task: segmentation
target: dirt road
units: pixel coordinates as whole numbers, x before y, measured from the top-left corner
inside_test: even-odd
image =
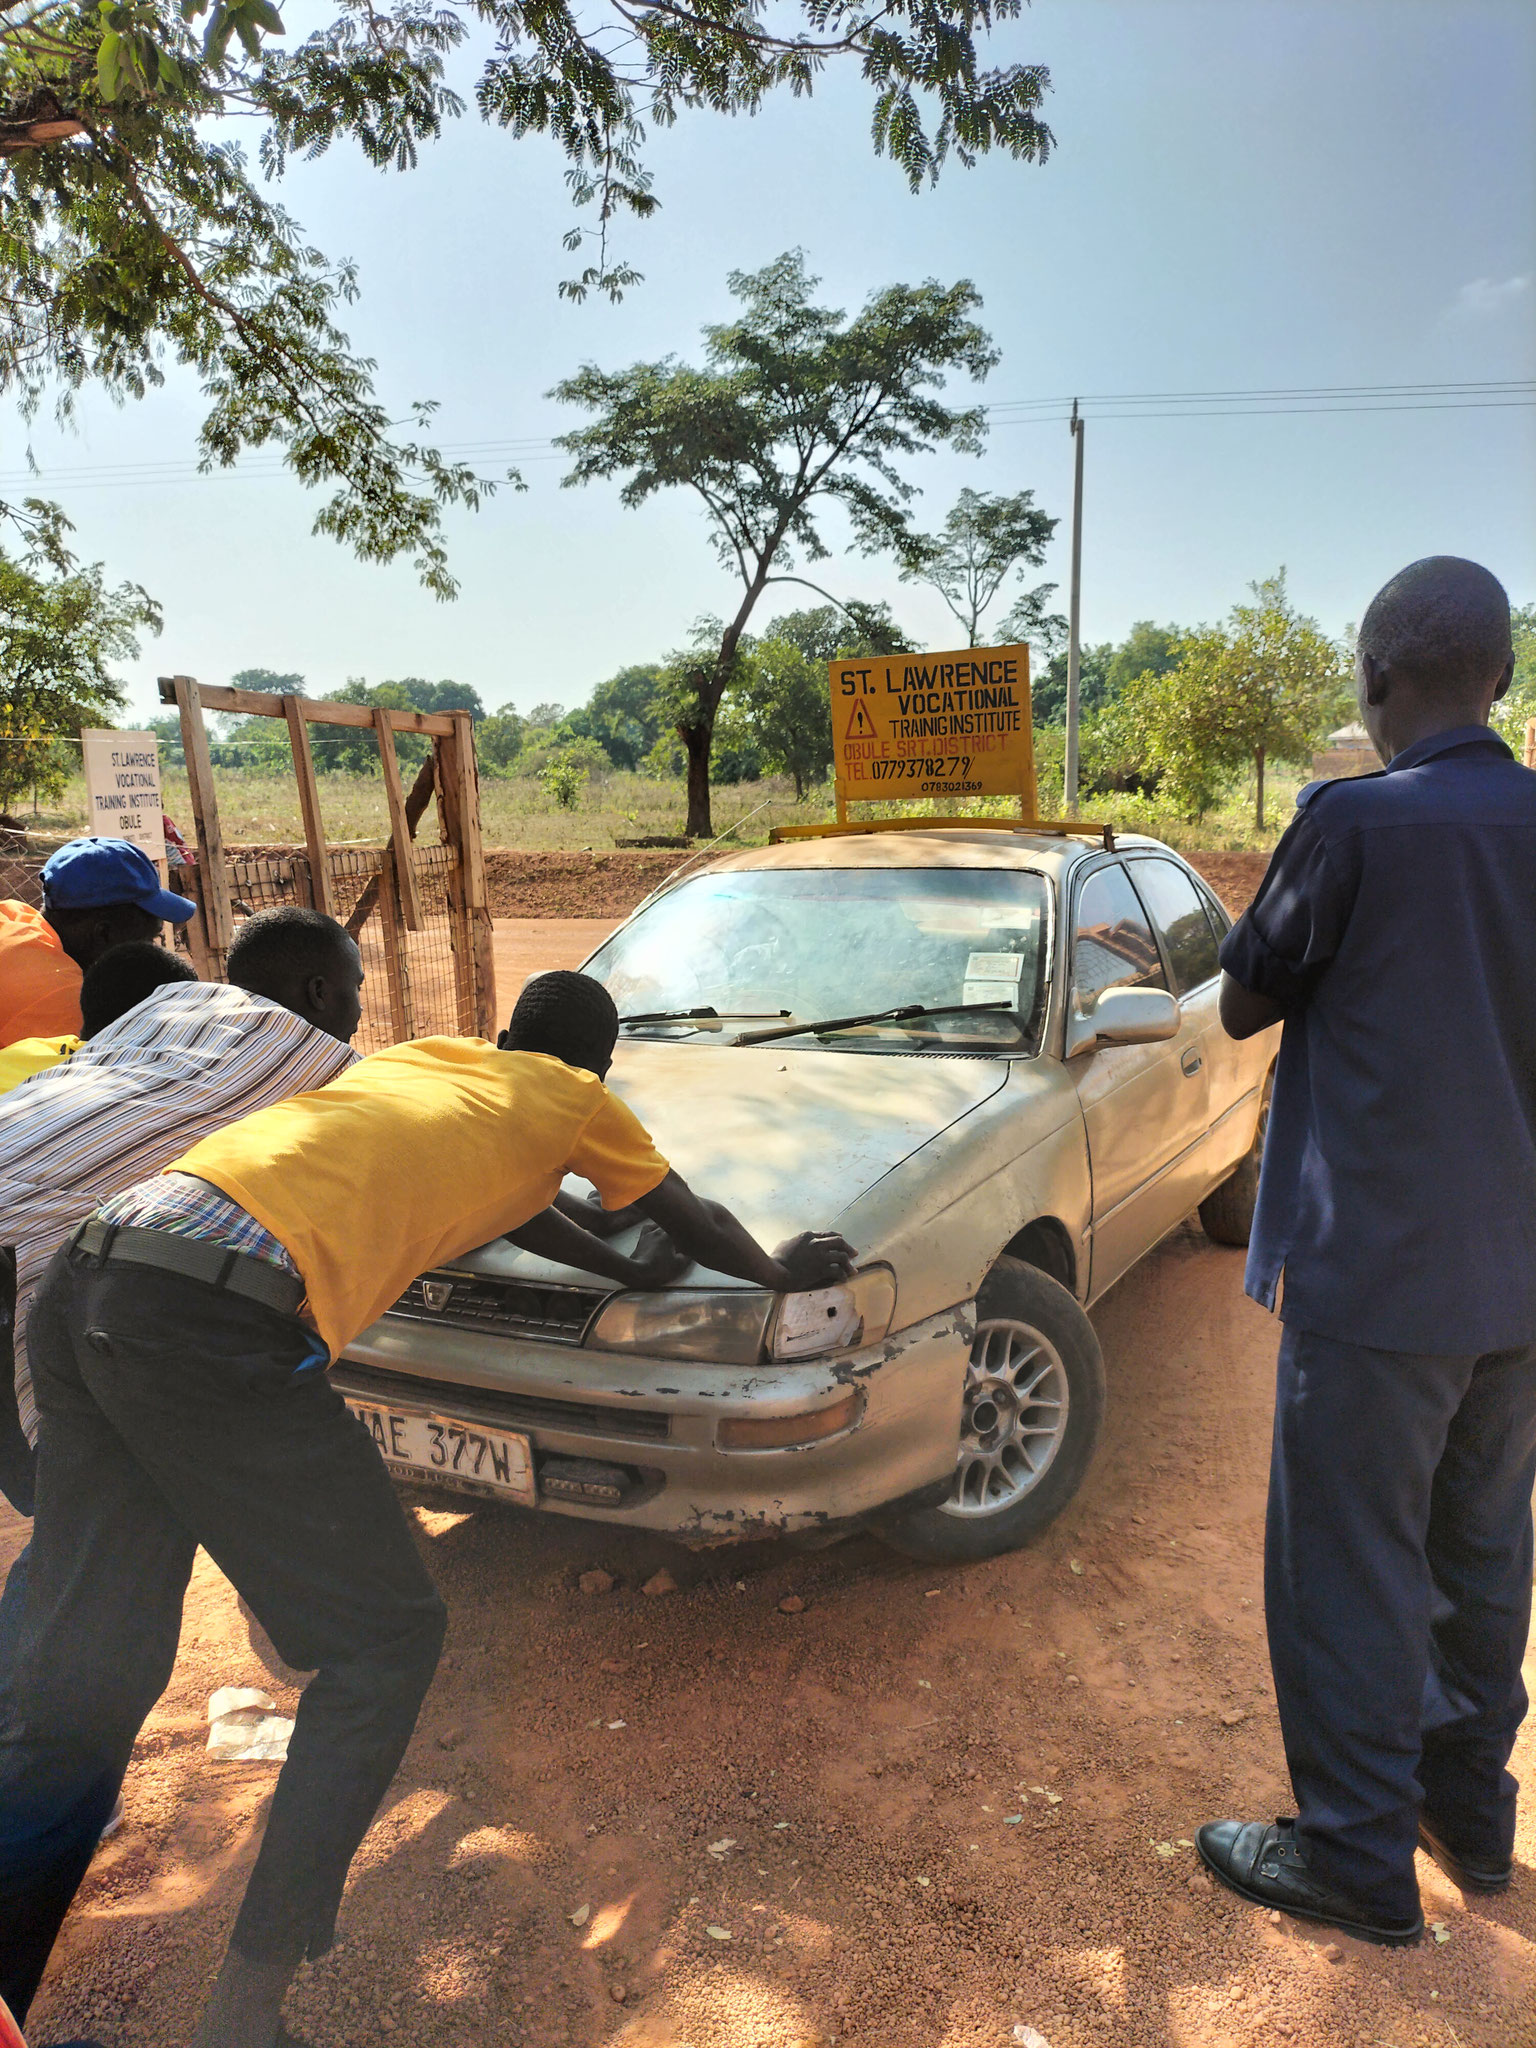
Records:
[[[1128,1278],[1096,1313],[1112,1386],[1107,1439],[1080,1502],[1035,1549],[959,1573],[919,1569],[861,1538],[813,1555],[770,1546],[694,1556],[611,1532],[413,1495],[422,1545],[453,1612],[447,1653],[405,1765],[354,1869],[336,1951],[304,1972],[288,2008],[296,2030],[318,2044],[570,2044],[570,2048],[774,2048],[832,2038],[864,2048],[1003,2048],[1027,2024],[1058,2048],[1232,2048],[1261,2041],[1524,2048],[1536,2037],[1536,1825],[1524,1822],[1514,1892],[1472,1908],[1421,1858],[1425,1907],[1447,1936],[1404,1955],[1337,1943],[1213,1893],[1186,1844],[1203,1817],[1285,1811],[1287,1800],[1262,1647],[1259,1561],[1273,1326],[1240,1296],[1240,1258],[1184,1231]],[[263,1681],[228,1588],[200,1561],[173,1683],[148,1724],[127,1783],[127,1827],[99,1856],[34,2014],[37,2041],[88,2031],[109,2042],[179,2048],[228,1930],[273,1768],[210,1764],[202,1714],[216,1684]],[[582,1595],[577,1574],[600,1565],[619,1581],[608,1595]],[[637,1589],[665,1564],[680,1590],[648,1598]],[[1536,1745],[1527,1734],[1515,1768],[1530,1783]]]
[[[453,1613],[445,1658],[403,1769],[353,1869],[337,1949],[303,1973],[288,2006],[294,2031],[323,2048],[397,2039],[436,2048],[775,2048],[833,2040],[857,2048],[1007,2048],[1030,2025],[1054,2048],[1367,2048],[1529,2048],[1536,2035],[1536,1807],[1527,1807],[1511,1894],[1471,1906],[1421,1857],[1424,1907],[1443,1935],[1408,1953],[1375,1950],[1243,1907],[1199,1874],[1188,1841],[1205,1817],[1283,1813],[1289,1805],[1263,1648],[1260,1559],[1275,1325],[1241,1296],[1241,1259],[1186,1228],[1131,1274],[1095,1312],[1112,1390],[1106,1438],[1082,1496],[1032,1550],[961,1572],[917,1568],[862,1537],[816,1553],[769,1545],[695,1555],[613,1531],[410,1494],[423,1549]],[[210,1763],[203,1714],[216,1685],[266,1682],[227,1586],[200,1558],[172,1685],[147,1724],[126,1784],[127,1825],[99,1855],[33,2014],[36,2042],[87,2032],[115,2047],[181,2048],[226,1938],[275,1769]],[[505,994],[531,966],[579,960],[586,931],[505,935]],[[608,1594],[582,1594],[578,1575],[599,1566],[616,1578]],[[1536,1736],[1526,1732],[1514,1768],[1536,1784]],[[639,1588],[664,1565],[679,1589],[648,1597]],[[0,1527],[0,1562],[20,1541],[15,1523]]]

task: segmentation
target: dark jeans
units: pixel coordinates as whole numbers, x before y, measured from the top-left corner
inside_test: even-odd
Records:
[[[35,1456],[21,1427],[15,1383],[14,1328],[16,1293],[16,1268],[14,1251],[0,1248],[0,1490],[18,1514],[30,1517],[34,1509]]]
[[[1266,1602],[1270,1652],[1302,1843],[1314,1872],[1389,1916],[1410,1917],[1419,1909],[1414,1860],[1419,1811],[1461,1852],[1496,1864],[1513,1848],[1517,1783],[1505,1768],[1528,1703],[1520,1672],[1532,1608],[1532,1488],[1536,1480],[1536,1346],[1479,1356],[1417,1355],[1368,1349],[1287,1327],[1281,1343],[1266,1545]]]
[[[15,1386],[14,1327],[16,1271],[14,1252],[0,1247],[0,1491],[19,1515],[31,1517],[34,1504],[35,1456],[21,1427]],[[13,1667],[28,1577],[28,1548],[24,1548],[10,1565],[0,1597],[0,1697]]]
[[[61,1252],[48,1272],[30,1316],[29,1347],[42,1417],[30,1588],[10,1713],[0,1735],[0,1994],[23,2016],[119,1788],[139,1727],[168,1682],[176,1654],[184,1590],[199,1543],[240,1591],[289,1665],[318,1673],[305,1690],[233,1939],[251,1960],[296,1963],[329,1947],[348,1865],[398,1766],[438,1659],[446,1618],[374,1445],[321,1373],[293,1376],[314,1340],[297,1320],[183,1277]]]

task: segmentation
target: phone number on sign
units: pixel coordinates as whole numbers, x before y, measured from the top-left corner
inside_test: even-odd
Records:
[[[870,780],[900,779],[917,780],[926,778],[954,784],[970,774],[972,756],[956,757],[875,759],[868,764]]]

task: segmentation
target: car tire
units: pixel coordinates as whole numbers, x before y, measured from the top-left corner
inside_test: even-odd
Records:
[[[1093,1326],[1070,1291],[1037,1268],[1005,1255],[994,1264],[979,1293],[954,1482],[948,1499],[876,1525],[880,1538],[905,1555],[925,1561],[957,1563],[978,1561],[1018,1548],[1045,1529],[1076,1493],[1089,1467],[1102,1425],[1106,1395],[1103,1359]]]
[[[1212,1241],[1226,1246],[1245,1247],[1249,1244],[1256,1208],[1261,1165],[1269,1117],[1273,1069],[1263,1084],[1257,1129],[1252,1146],[1234,1172],[1205,1198],[1198,1211],[1203,1230]]]

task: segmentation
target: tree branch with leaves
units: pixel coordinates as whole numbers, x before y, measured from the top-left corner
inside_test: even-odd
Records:
[[[776,90],[808,94],[828,66],[856,67],[873,93],[873,142],[915,188],[994,149],[1042,163],[1054,140],[1039,114],[1050,78],[1041,65],[983,66],[978,41],[1021,11],[1021,0],[801,0],[770,17],[752,0],[651,0],[445,0],[342,0],[333,17],[290,46],[275,0],[9,0],[0,6],[0,388],[34,411],[51,392],[65,414],[88,383],[137,399],[162,382],[167,358],[195,373],[210,404],[199,443],[206,468],[272,444],[304,484],[331,492],[315,525],[372,561],[409,557],[436,596],[452,596],[441,522],[450,508],[474,508],[494,486],[423,439],[431,405],[412,406],[403,432],[374,394],[374,362],[353,352],[337,317],[359,290],[355,270],[308,245],[295,221],[260,192],[248,153],[229,137],[232,119],[256,125],[256,170],[274,180],[292,163],[349,143],[375,168],[406,170],[468,104],[515,136],[545,135],[563,152],[571,199],[593,223],[574,226],[566,245],[593,257],[561,290],[618,297],[641,276],[609,243],[616,221],[647,219],[658,205],[644,153],[649,129],[697,112],[755,113]],[[462,92],[449,82],[449,67],[488,33],[494,45]]]

